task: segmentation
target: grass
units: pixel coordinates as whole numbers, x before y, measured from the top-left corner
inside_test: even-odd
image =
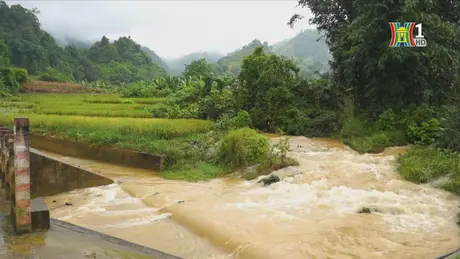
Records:
[[[349,146],[353,149],[361,153],[378,153],[382,152],[387,147],[398,146],[407,144],[407,141],[403,132],[395,131],[377,131],[365,136],[353,136],[342,139],[345,144]]]
[[[386,147],[406,145],[408,142],[404,132],[397,130],[390,131],[388,130],[380,130],[375,127],[375,125],[369,125],[367,119],[353,116],[345,120],[344,124],[340,132],[340,138],[344,143],[360,153],[378,153],[383,152]]]
[[[107,95],[103,96],[92,96],[84,100],[84,102],[91,103],[101,103],[120,104],[154,104],[161,103],[165,101],[165,98],[121,98],[117,96],[113,95]]]
[[[76,116],[64,116],[32,114],[0,114],[0,121],[11,126],[14,117],[27,117],[30,121],[30,129],[32,133],[36,133],[44,135],[51,135],[62,138],[87,143],[128,149],[155,154],[166,155],[165,164],[166,168],[179,168],[183,166],[196,163],[200,158],[196,151],[192,145],[193,141],[197,141],[202,133],[209,131],[212,122],[203,120],[183,119],[171,120],[173,119],[154,119],[94,117]]]
[[[205,132],[210,129],[212,122],[204,120],[186,119],[166,119],[152,118],[148,119],[128,118],[89,117],[83,116],[65,116],[51,115],[29,114],[0,114],[0,120],[9,125],[12,124],[14,117],[28,117],[31,123],[31,131],[37,130],[58,133],[64,133],[70,130],[80,130],[84,133],[101,131],[102,132],[109,132],[115,135],[120,134],[133,134],[144,137],[169,139],[194,133]]]
[[[123,117],[146,118],[152,117],[149,107],[156,104],[161,103],[166,99],[162,98],[122,98],[114,94],[24,94],[6,99],[0,106],[0,110],[4,113],[25,112],[39,114],[64,115],[94,116],[113,117]]]
[[[178,180],[197,181],[201,181],[213,179],[217,177],[225,176],[229,171],[225,168],[219,165],[203,162],[198,162],[195,166],[188,168],[172,170],[167,170],[159,173],[160,176],[166,179]]]
[[[7,125],[11,125],[15,117],[29,117],[31,133],[53,136],[79,142],[127,149],[161,155],[165,155],[165,171],[159,173],[162,177],[170,179],[194,181],[207,180],[224,175],[230,171],[216,162],[204,162],[209,161],[218,161],[207,156],[208,145],[216,143],[219,139],[214,139],[210,144],[201,138],[212,129],[213,122],[204,120],[184,119],[167,119],[153,118],[149,108],[164,102],[165,98],[122,98],[114,94],[26,94],[2,99],[0,106],[0,121]],[[257,173],[264,174],[288,165],[284,163],[276,163],[271,166],[261,166]]]
[[[439,149],[428,147],[416,147],[411,149],[403,156],[399,158],[399,171],[405,179],[417,183],[427,183],[438,179],[443,178],[439,187],[457,194],[460,195],[460,154],[441,149]]]

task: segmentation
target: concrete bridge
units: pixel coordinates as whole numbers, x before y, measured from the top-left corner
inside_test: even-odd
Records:
[[[62,231],[62,229],[80,234],[83,243],[94,241],[110,243],[114,246],[122,246],[153,258],[179,258],[153,249],[138,245],[64,222],[50,218],[50,213],[42,197],[52,195],[77,189],[112,184],[113,180],[78,167],[54,159],[31,147],[31,140],[34,136],[29,134],[29,118],[14,118],[13,127],[9,128],[0,122],[0,172],[3,200],[0,196],[0,219],[2,218],[1,209],[3,203],[4,210],[9,212],[9,220],[16,235],[27,235],[39,231]],[[66,141],[35,136],[34,142],[38,148],[49,147],[54,151],[58,148],[65,155],[70,155],[107,161],[114,159],[119,163],[127,165],[134,165],[157,170],[161,170],[163,165],[163,157],[124,150],[118,150],[101,147],[89,147],[84,144],[67,143]],[[0,242],[2,237],[0,230]]]

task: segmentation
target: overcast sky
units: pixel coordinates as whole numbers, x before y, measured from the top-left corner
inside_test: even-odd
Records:
[[[88,40],[99,40],[104,34],[112,40],[122,36],[130,36],[137,42],[152,49],[159,55],[166,58],[177,57],[199,51],[213,51],[225,54],[245,45],[255,38],[272,44],[294,36],[303,29],[312,28],[306,19],[300,22],[292,30],[286,23],[295,12],[308,16],[309,10],[296,7],[297,1],[246,1],[242,0],[224,1],[213,0],[203,1],[59,1],[32,1],[6,1],[9,5],[20,4],[27,8],[37,7],[41,13],[39,17],[43,28],[55,35],[65,35]]]

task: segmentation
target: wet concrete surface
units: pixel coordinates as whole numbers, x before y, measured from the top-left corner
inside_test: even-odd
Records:
[[[47,231],[39,231],[29,234],[18,236],[14,235],[9,216],[9,203],[2,198],[0,199],[0,259],[73,259],[89,258],[106,259],[106,258],[125,259],[129,258],[136,259],[156,258],[161,259],[181,259],[152,249],[134,244],[129,242],[76,226],[72,224],[53,219],[51,221],[51,228]],[[1,197],[3,197],[3,190],[0,190]]]

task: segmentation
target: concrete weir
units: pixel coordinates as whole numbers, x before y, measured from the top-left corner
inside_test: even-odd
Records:
[[[30,148],[29,129],[29,120],[26,118],[15,118],[13,130],[9,129],[0,123],[0,174],[2,181],[2,185],[5,189],[5,198],[10,201],[10,214],[12,223],[17,234],[29,233],[34,230],[43,229],[48,229],[50,225],[49,220],[49,212],[41,196],[47,196],[70,191],[77,189],[105,185],[113,183],[113,180],[107,178],[51,158],[36,150]]]
[[[62,155],[76,157],[101,161],[120,165],[152,170],[161,171],[163,167],[164,156],[160,155],[154,155],[146,153],[129,150],[93,145],[61,139],[54,137],[37,135],[31,134],[30,137],[32,147],[42,150],[60,154]]]
[[[31,193],[32,197],[49,196],[78,189],[98,186],[112,184],[113,180],[107,178],[82,168],[77,167],[55,159],[51,158],[39,151],[31,148],[30,151],[31,179],[32,184],[31,187]]]
[[[114,183],[112,180],[93,172],[50,157],[36,149],[31,148],[31,142],[29,134],[29,120],[25,118],[14,118],[14,125],[12,130],[0,123],[0,175],[1,181],[0,196],[0,221],[7,221],[0,230],[0,258],[5,255],[9,258],[16,258],[16,254],[8,249],[1,249],[4,246],[9,247],[8,243],[16,243],[15,236],[20,235],[23,242],[31,238],[31,247],[28,255],[37,255],[49,258],[61,258],[56,255],[56,247],[48,247],[50,243],[61,243],[65,236],[72,245],[65,251],[57,251],[57,254],[65,254],[67,258],[81,258],[81,249],[94,248],[90,254],[84,256],[92,258],[97,254],[97,258],[156,258],[173,259],[180,258],[155,250],[68,223],[50,218],[50,214],[42,196],[49,196],[78,189],[106,185]],[[163,157],[157,157],[148,167],[154,167],[161,170]],[[42,245],[34,246],[35,239],[44,233],[47,241]],[[129,159],[129,154],[124,156],[122,151],[112,151],[115,157],[118,152],[118,158]],[[43,138],[36,138],[37,145],[41,147],[45,145]],[[96,153],[98,158],[103,157],[104,150],[99,148]],[[85,146],[77,146],[77,154],[83,150]],[[144,156],[138,156],[138,159],[149,159]],[[55,146],[56,142],[51,141],[51,146]],[[107,254],[114,251],[119,251],[114,254]],[[59,141],[59,145],[67,144]]]

